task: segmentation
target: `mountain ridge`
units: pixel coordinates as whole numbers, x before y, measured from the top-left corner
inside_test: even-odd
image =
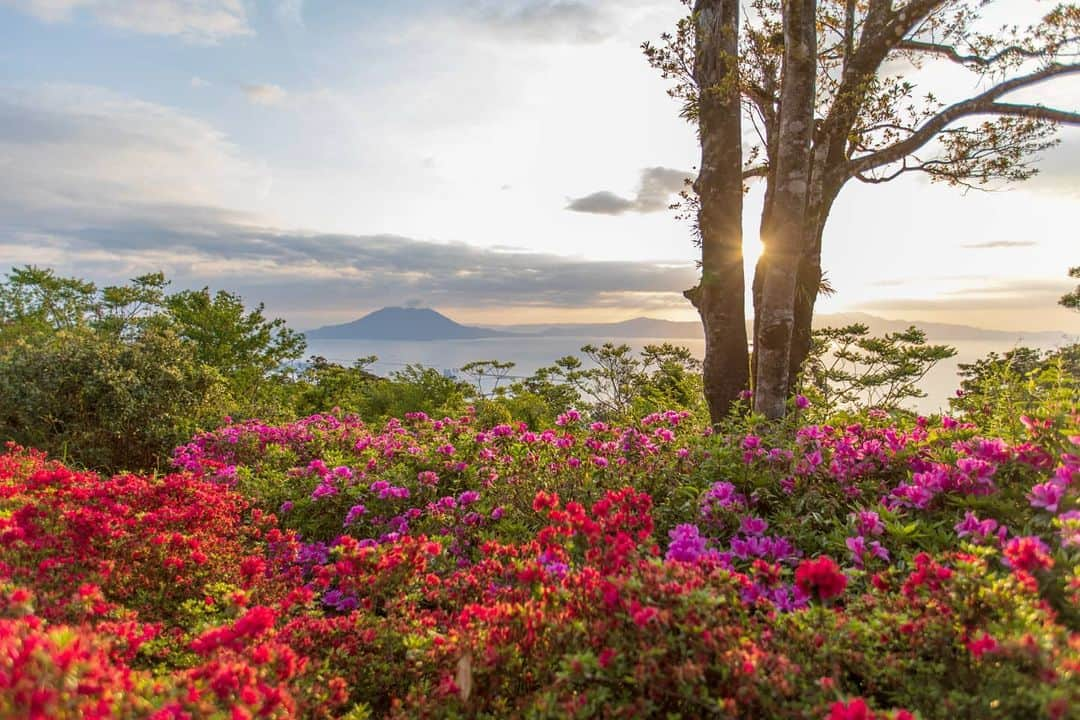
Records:
[[[464,325],[431,308],[384,307],[348,323],[323,326],[303,333],[310,339],[352,339],[419,341],[527,337],[606,337],[614,339],[648,338],[674,340],[703,338],[702,328],[698,321],[674,321],[644,317],[605,323],[542,323],[499,325]],[[859,323],[869,326],[871,333],[877,335],[905,330],[913,325],[923,330],[930,341],[982,341],[1051,343],[1076,337],[1060,330],[1018,331],[990,329],[958,324],[895,320],[860,312],[822,314],[815,317],[814,327],[841,326]]]

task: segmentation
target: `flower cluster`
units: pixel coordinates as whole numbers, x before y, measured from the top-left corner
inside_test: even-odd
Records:
[[[279,426],[251,421],[200,434],[175,452],[176,473],[162,477],[81,473],[19,447],[0,455],[0,711],[3,717],[637,717],[663,714],[904,720],[920,717],[1067,717],[1079,711],[1080,644],[1076,641],[1080,596],[1080,435],[1072,424],[1031,420],[1030,437],[1006,442],[952,418],[896,423],[881,413],[844,426],[808,425],[786,435],[768,427],[696,428],[684,413],[655,413],[621,428],[566,412],[551,429],[509,424],[479,427],[474,416],[434,419],[417,412],[374,429],[355,417],[320,415]]]

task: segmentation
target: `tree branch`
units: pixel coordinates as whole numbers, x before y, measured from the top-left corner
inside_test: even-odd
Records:
[[[758,177],[766,177],[769,171],[769,167],[767,164],[763,164],[744,169],[742,174],[743,180]]]
[[[1015,45],[1007,47],[988,57],[976,55],[963,55],[955,47],[914,40],[904,40],[896,48],[903,51],[920,52],[943,56],[958,64],[971,64],[983,67],[991,66],[1009,55],[1016,55],[1027,58],[1038,58],[1045,57],[1049,51],[1046,47],[1034,50]],[[1080,38],[1069,38],[1059,43],[1062,45],[1080,40]]]
[[[850,161],[847,166],[849,176],[895,162],[916,151],[929,142],[950,123],[967,116],[987,114],[1018,116],[1058,123],[1080,124],[1080,114],[1036,105],[1001,103],[995,102],[999,97],[1010,92],[1035,85],[1055,77],[1072,74],[1080,74],[1080,64],[1066,65],[1052,64],[1038,71],[1004,81],[975,97],[953,104],[932,117],[907,138],[881,150]]]

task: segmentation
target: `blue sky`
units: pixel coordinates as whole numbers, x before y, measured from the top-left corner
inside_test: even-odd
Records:
[[[106,282],[161,268],[179,285],[232,288],[303,327],[347,319],[384,305],[420,300],[469,321],[613,320],[644,314],[682,320],[694,317],[678,291],[693,283],[695,251],[686,228],[663,208],[696,162],[696,140],[638,47],[671,27],[681,11],[677,0],[401,0],[0,0],[0,266],[32,262]],[[1009,328],[1038,327],[1080,332],[1080,320],[1052,304],[1070,286],[1063,270],[1078,261],[1075,228],[1080,218],[1080,137],[1067,133],[1039,179],[1000,194],[960,193],[915,179],[845,190],[825,236],[825,265],[840,294],[824,303],[824,311],[865,310],[881,315]],[[747,252],[753,253],[760,190],[748,195]],[[1057,104],[1076,107],[1080,86],[1055,86]],[[607,204],[574,203],[604,190]],[[1000,0],[1006,11],[1034,3]]]

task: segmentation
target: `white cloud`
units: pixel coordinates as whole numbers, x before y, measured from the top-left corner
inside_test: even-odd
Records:
[[[229,37],[252,34],[243,0],[0,0],[47,22],[69,21],[78,11],[86,12],[105,25],[144,34],[174,36],[196,43],[215,43]]]
[[[243,90],[248,100],[256,105],[270,106],[278,104],[286,98],[288,93],[284,89],[277,85],[273,84],[248,84],[243,86]]]
[[[64,85],[23,92],[7,88],[0,91],[0,221],[9,225],[43,221],[67,226],[170,215],[174,208],[199,206],[254,211],[269,185],[269,174],[258,164],[245,160],[224,135],[204,121],[163,105],[140,101],[96,87]],[[207,211],[205,219],[217,219],[222,211]]]

